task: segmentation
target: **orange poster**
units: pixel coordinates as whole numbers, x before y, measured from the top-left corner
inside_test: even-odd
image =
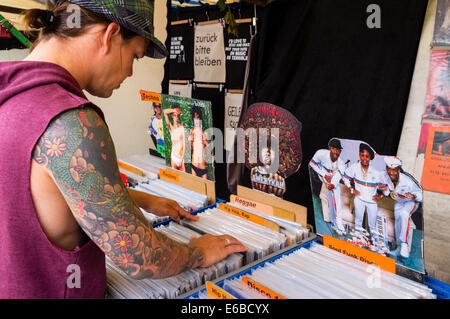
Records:
[[[442,193],[450,194],[450,125],[432,125],[430,128],[425,155],[422,178],[421,184],[424,190]]]

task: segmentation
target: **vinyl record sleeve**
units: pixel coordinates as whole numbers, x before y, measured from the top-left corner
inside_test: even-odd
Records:
[[[212,152],[213,146],[211,142],[211,132],[209,131],[213,126],[211,102],[175,96],[161,94],[161,102],[164,119],[164,137],[166,165],[175,169],[203,178],[214,181],[214,162]]]
[[[309,163],[309,171],[317,234],[326,235],[346,241],[352,244],[385,256],[394,259],[396,264],[420,273],[424,273],[423,246],[424,233],[423,228],[423,211],[422,207],[423,191],[418,181],[401,168],[401,160],[393,156],[380,155],[368,144],[362,141],[336,138],[332,138],[324,148],[317,150]]]
[[[255,103],[248,108],[242,116],[237,133],[238,153],[243,149],[246,167],[251,170],[251,180],[253,188],[264,192],[273,194],[281,198],[286,190],[286,186],[285,179],[297,172],[300,168],[302,159],[301,134],[302,125],[295,116],[285,109],[269,103]],[[244,141],[240,141],[239,134],[244,134]]]

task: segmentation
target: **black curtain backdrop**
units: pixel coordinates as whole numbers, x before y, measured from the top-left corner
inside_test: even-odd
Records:
[[[263,8],[258,7],[258,28],[255,66],[251,72],[249,103],[268,102],[287,109],[303,123],[302,135],[303,161],[299,172],[288,178],[284,199],[306,206],[308,210],[308,223],[314,226],[314,216],[307,164],[317,149],[326,148],[330,137],[365,140],[381,155],[396,155],[407,104],[417,51],[428,0],[278,0]],[[172,21],[190,18],[199,21],[221,17],[213,7],[172,10],[168,7],[168,21]],[[367,18],[373,13],[366,10],[370,4],[378,4],[381,10],[381,29],[370,29],[367,25]],[[226,180],[222,180],[222,166],[218,164],[216,188],[222,199],[227,199]],[[165,68],[165,77],[162,84],[163,93],[167,92],[169,75],[167,62]],[[194,97],[208,100],[216,100],[208,91]],[[249,171],[245,169],[245,175],[241,181],[242,185],[249,186]],[[237,16],[240,11],[233,11]],[[212,106],[220,104],[216,101]]]
[[[381,155],[396,155],[404,118],[417,51],[427,4],[427,0],[386,0],[382,1],[326,0],[277,0],[265,8],[262,27],[258,34],[258,55],[249,103],[267,102],[286,108],[302,122],[303,162],[299,172],[287,179],[287,191],[283,198],[308,207],[308,224],[315,225],[308,170],[307,164],[317,149],[326,148],[330,137],[363,140],[370,144]],[[366,22],[371,13],[365,12],[369,4],[378,4],[381,9],[381,29],[368,29]],[[249,187],[248,169],[241,183]]]

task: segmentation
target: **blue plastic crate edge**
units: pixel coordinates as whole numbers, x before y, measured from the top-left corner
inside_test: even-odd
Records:
[[[425,275],[425,283],[428,287],[432,289],[432,292],[436,295],[438,299],[450,299],[450,285],[446,283],[440,281],[427,275]]]
[[[306,239],[306,242],[301,242],[297,244],[293,247],[291,246],[286,248],[286,250],[281,252],[274,252],[272,257],[252,263],[243,267],[244,268],[232,274],[227,274],[222,277],[217,279],[212,282],[221,288],[223,288],[224,281],[227,280],[242,276],[251,272],[252,270],[265,265],[267,263],[272,262],[301,248],[309,248],[312,243],[317,242],[318,238],[316,237],[313,237]],[[187,295],[181,296],[181,299],[185,299],[198,298],[199,294],[206,292],[206,287],[203,285],[201,289],[197,290],[192,293]]]

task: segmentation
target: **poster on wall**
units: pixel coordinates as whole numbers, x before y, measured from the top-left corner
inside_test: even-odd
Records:
[[[225,130],[224,135],[224,148],[229,151],[233,148],[234,138],[236,134],[236,129],[238,125],[241,112],[242,105],[243,95],[242,93],[233,93],[227,92],[225,95],[225,121],[224,126]]]
[[[214,24],[198,25],[195,27],[194,50],[194,81],[199,82],[225,83],[226,75],[226,62],[224,44],[223,25],[220,23],[212,23]]]
[[[450,0],[438,0],[437,3],[435,23],[435,27],[433,37],[433,46],[450,46]]]
[[[288,111],[278,106],[267,103],[255,103],[250,106],[243,115],[237,134],[238,159],[240,154],[243,154],[245,159],[245,165],[250,171],[250,176],[252,188],[282,198],[286,190],[286,179],[295,173],[300,169],[302,157],[301,138],[301,132],[302,126],[298,119]]]
[[[243,89],[244,85],[245,70],[246,68],[248,53],[250,42],[252,23],[242,23],[238,24],[238,36],[236,37],[225,32],[225,43],[226,65],[226,87],[229,89]]]
[[[429,119],[439,119],[450,120],[450,50],[432,50],[431,54],[430,65],[426,98],[426,106],[424,114],[424,118]]]
[[[430,125],[428,133],[428,138],[426,146],[422,175],[422,179],[421,181],[424,189],[430,191],[447,194],[450,194],[450,125]]]
[[[428,123],[422,123],[421,131],[420,132],[419,141],[416,158],[415,163],[414,172],[414,176],[416,176],[418,180],[421,180],[426,149],[428,141],[428,135],[430,127],[434,124]]]
[[[166,166],[206,179],[214,181],[214,166],[212,150],[211,133],[207,130],[213,128],[211,104],[209,101],[205,101],[175,96],[161,94],[161,101],[163,117],[165,152]]]
[[[316,151],[309,163],[309,170],[316,227],[317,234],[326,235],[343,240],[352,244],[390,258],[394,259],[396,264],[424,274],[423,245],[423,212],[422,208],[423,190],[419,183],[408,173],[402,170],[402,161],[394,156],[379,155],[369,144],[363,141],[335,138],[331,138],[323,148]]]
[[[194,76],[193,58],[194,56],[194,27],[187,24],[183,24],[181,25],[171,25],[169,30],[170,38],[169,70],[169,80],[192,80]]]

